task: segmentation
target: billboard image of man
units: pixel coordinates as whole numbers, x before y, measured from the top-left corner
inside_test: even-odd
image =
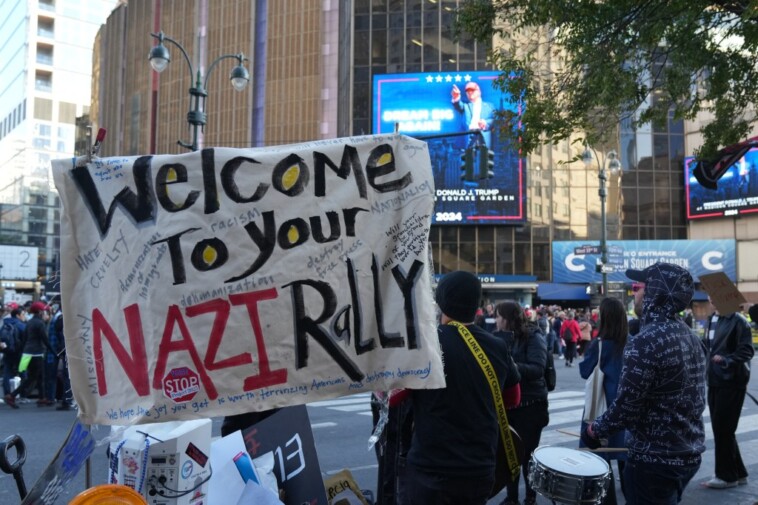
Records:
[[[454,84],[451,92],[453,108],[463,117],[464,123],[464,130],[481,130],[486,146],[491,148],[491,128],[495,113],[495,108],[491,103],[483,101],[481,90],[479,86],[476,82],[470,81],[463,87],[468,101],[462,101],[460,89]]]

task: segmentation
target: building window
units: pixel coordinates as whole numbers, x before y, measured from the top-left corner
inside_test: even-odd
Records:
[[[67,102],[59,102],[59,122],[64,123],[71,124],[75,124],[76,118],[76,104]]]
[[[37,36],[53,39],[55,34],[54,31],[54,22],[52,19],[48,19],[38,18]]]
[[[55,5],[54,0],[39,0],[38,5],[39,9],[42,10],[54,12],[55,10]]]
[[[48,72],[43,72],[37,71],[35,75],[35,89],[38,91],[48,92],[52,92],[52,73]]]
[[[34,118],[43,120],[52,121],[52,113],[53,101],[49,99],[41,98],[35,98],[34,107]]]
[[[33,147],[39,149],[49,149],[51,144],[51,142],[49,138],[47,138],[35,137],[33,141]]]
[[[40,64],[52,66],[53,64],[53,47],[38,45],[37,48],[36,61]]]

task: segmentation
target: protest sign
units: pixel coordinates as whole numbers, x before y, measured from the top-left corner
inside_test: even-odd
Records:
[[[699,279],[703,288],[708,294],[713,304],[722,316],[727,316],[739,311],[746,300],[733,282],[728,278],[724,272],[717,272],[712,274],[702,275]]]
[[[397,134],[316,141],[304,144],[248,149],[212,148],[185,154],[54,161],[54,179],[64,207],[61,222],[61,282],[67,351],[73,390],[83,422],[105,424],[128,424],[229,415],[374,390],[445,387],[437,338],[428,237],[435,195],[426,143]]]
[[[299,505],[306,503],[313,505],[324,505],[328,504],[312,431],[306,406],[299,406],[281,410],[243,430],[242,434],[247,451],[251,458],[256,459],[269,452],[273,453],[274,459],[273,471],[275,475],[280,489],[284,491],[284,505]]]

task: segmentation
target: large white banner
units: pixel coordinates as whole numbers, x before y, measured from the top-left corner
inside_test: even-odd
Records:
[[[251,149],[211,148],[187,154],[105,158],[86,161],[58,160],[53,163],[55,182],[63,203],[61,234],[64,325],[73,391],[84,423],[127,424],[235,414],[373,390],[444,387],[431,284],[428,238],[435,195],[427,144],[401,135],[386,135],[318,141],[296,145]]]

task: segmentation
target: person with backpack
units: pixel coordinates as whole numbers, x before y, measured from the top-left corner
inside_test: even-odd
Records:
[[[24,368],[23,358],[28,357],[28,367],[27,376],[23,378],[18,388],[4,396],[5,403],[12,408],[18,409],[15,399],[20,393],[25,395],[31,391],[30,386],[36,385],[41,393],[37,402],[38,406],[51,405],[55,403],[45,398],[44,378],[45,362],[45,352],[56,352],[51,346],[47,334],[47,320],[49,316],[47,310],[47,305],[39,301],[31,303],[29,311],[32,315],[26,326],[25,337],[20,368]]]
[[[11,309],[10,315],[4,318],[0,330],[0,349],[3,353],[3,393],[8,395],[11,391],[11,379],[16,375],[24,343],[26,311],[15,303],[12,305],[9,304]]]
[[[571,311],[567,314],[567,319],[561,324],[561,332],[560,334],[565,346],[565,366],[569,367],[573,367],[573,361],[576,355],[577,343],[581,338],[581,332],[578,324],[575,318],[575,312]]]

